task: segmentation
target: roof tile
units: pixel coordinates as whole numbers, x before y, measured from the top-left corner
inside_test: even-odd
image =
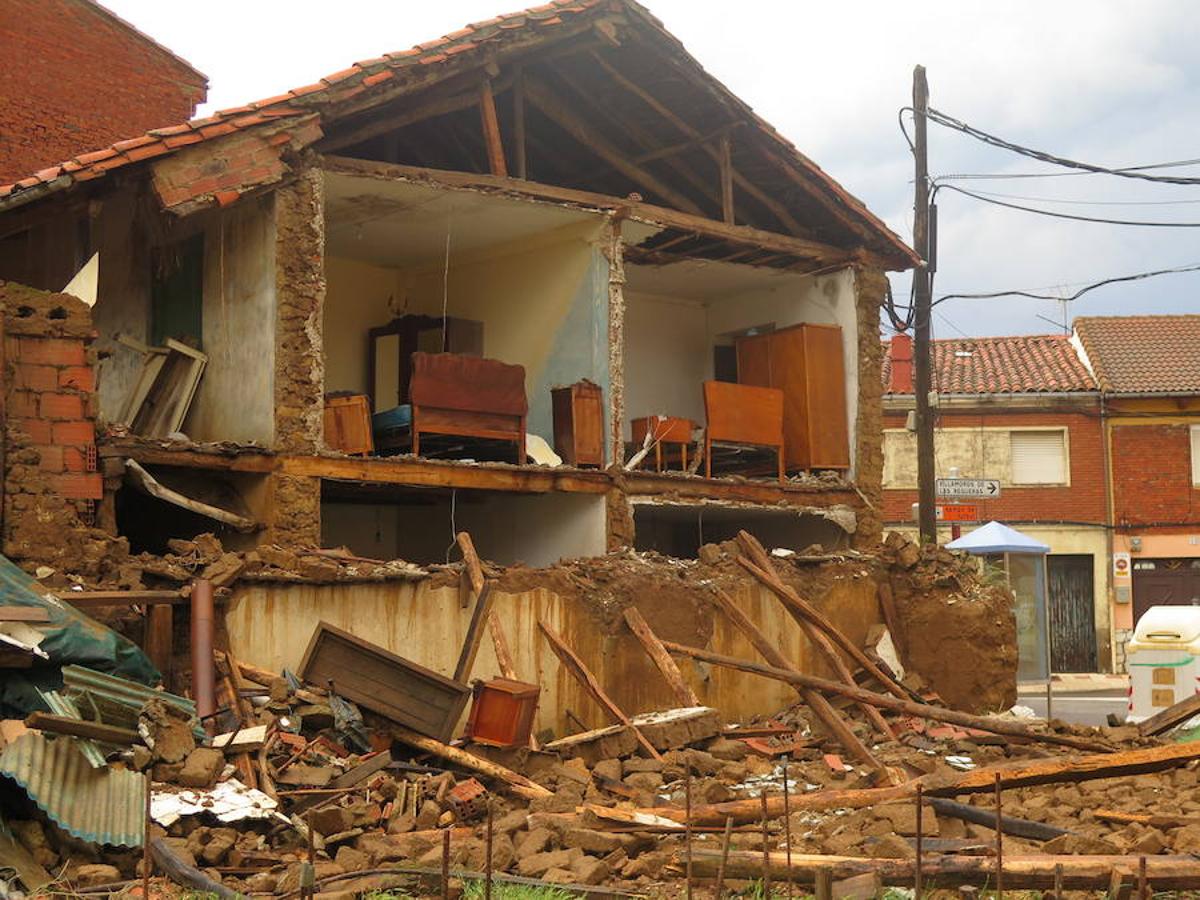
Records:
[[[934,360],[934,389],[943,394],[994,394],[1083,392],[1096,390],[1096,384],[1068,338],[1061,335],[1033,335],[938,340],[933,342]],[[883,369],[884,385],[891,384],[890,353],[885,355]]]
[[[1137,393],[1200,394],[1200,315],[1156,315],[1147,316],[1080,317],[1074,321],[1074,326],[1103,391],[1120,394]]]

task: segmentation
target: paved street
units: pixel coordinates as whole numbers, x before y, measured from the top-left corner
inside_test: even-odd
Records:
[[[1109,712],[1117,714],[1123,718],[1127,710],[1127,697],[1124,691],[1105,691],[1107,692],[1071,693],[1053,693],[1052,710],[1055,717],[1066,721],[1089,725],[1106,725]],[[1040,716],[1044,716],[1046,709],[1045,695],[1022,694],[1017,703],[1031,708]]]

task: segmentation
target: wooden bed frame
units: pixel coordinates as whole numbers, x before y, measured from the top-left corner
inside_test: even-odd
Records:
[[[706,416],[705,449],[705,476],[711,479],[712,443],[722,443],[773,448],[777,455],[779,480],[783,481],[785,477],[783,426],[783,392],[779,389],[716,381],[706,381],[703,385],[704,401]]]
[[[524,367],[489,359],[450,353],[433,354],[416,352],[412,354],[412,374],[410,384],[412,415],[412,454],[420,456],[420,438],[422,434],[439,434],[509,441],[516,444],[517,464],[522,465],[526,460],[526,422],[528,409],[524,381]]]

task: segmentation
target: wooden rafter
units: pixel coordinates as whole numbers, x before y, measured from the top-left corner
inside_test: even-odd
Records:
[[[598,102],[590,91],[573,75],[559,66],[550,66],[556,79],[570,89],[580,107],[586,107],[592,116],[605,120],[610,128],[624,135],[631,143],[650,155],[657,149],[661,149],[657,138],[639,125],[617,115],[611,106]],[[685,161],[667,155],[662,157],[654,156],[652,161],[657,161],[669,168],[691,186],[697,193],[710,201],[714,210],[719,209],[721,201],[718,186],[714,184],[710,173],[706,176],[693,170]],[[644,165],[637,157],[630,157],[631,161],[638,165]]]
[[[513,137],[516,177],[523,180],[527,178],[526,124],[524,96],[524,71],[518,68],[513,77],[512,99],[513,105]]]
[[[508,173],[491,79],[484,78],[480,81],[478,97],[482,131],[484,137],[490,173],[495,176],[506,177]]]
[[[719,140],[721,191],[723,219],[728,224],[733,224],[735,220],[733,184],[734,174],[732,160],[731,139],[727,132],[721,136]]]
[[[583,146],[608,163],[619,172],[644,189],[660,197],[680,209],[698,216],[704,215],[700,207],[689,198],[663,182],[658,177],[630,161],[622,151],[613,145],[597,130],[577,115],[546,85],[526,73],[525,80],[526,97],[548,118],[570,135]]]
[[[681,118],[641,87],[626,77],[597,51],[592,51],[590,55],[617,84],[643,101],[684,134],[693,140],[704,137],[699,131]],[[803,235],[807,231],[790,213],[786,207],[747,179],[735,172],[733,178],[738,187],[766,207],[792,234]],[[707,143],[701,143],[705,151],[719,163],[719,153]]]

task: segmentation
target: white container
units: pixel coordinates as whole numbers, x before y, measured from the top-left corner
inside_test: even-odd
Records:
[[[1132,638],[1127,645],[1127,662],[1130,675],[1129,710],[1128,720],[1134,722],[1143,720],[1200,691],[1200,606],[1155,606],[1147,610],[1139,620]]]

